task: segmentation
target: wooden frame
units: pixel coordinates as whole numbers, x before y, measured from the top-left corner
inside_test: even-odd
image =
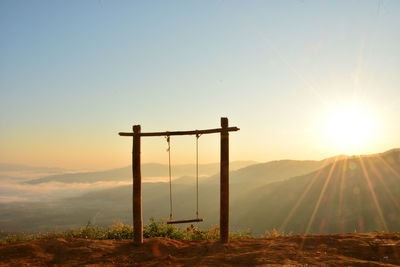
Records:
[[[142,208],[141,175],[141,160],[140,156],[141,142],[141,137],[162,136],[185,135],[193,135],[219,133],[221,137],[220,146],[220,239],[222,243],[227,243],[229,239],[229,132],[241,130],[236,127],[228,127],[228,118],[223,117],[221,120],[221,128],[201,130],[183,131],[174,131],[141,133],[141,125],[133,125],[133,132],[119,132],[120,136],[133,136],[132,159],[133,191],[133,216],[134,238],[134,243],[138,245],[143,244],[143,227]],[[187,220],[188,222],[194,220]]]

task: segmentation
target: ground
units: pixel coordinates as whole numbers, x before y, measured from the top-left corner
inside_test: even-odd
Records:
[[[52,239],[10,244],[0,244],[0,266],[47,266],[52,265],[77,266],[396,266],[400,265],[400,233],[367,233],[365,234],[346,234],[295,236],[249,239],[233,239],[227,244],[222,244],[217,241],[198,241],[174,240],[163,238],[145,239],[143,246],[134,246],[131,240],[98,240],[76,239]]]

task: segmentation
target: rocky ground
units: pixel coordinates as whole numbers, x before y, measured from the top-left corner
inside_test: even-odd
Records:
[[[235,239],[226,244],[222,244],[217,241],[186,241],[161,238],[146,239],[142,246],[134,246],[130,240],[98,240],[76,239],[52,239],[10,244],[0,244],[0,266],[47,266],[51,265],[80,266],[396,266],[400,265],[400,233],[366,233],[364,234],[346,234],[324,235],[294,236],[252,239]]]

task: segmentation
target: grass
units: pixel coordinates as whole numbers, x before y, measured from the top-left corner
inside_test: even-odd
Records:
[[[276,229],[271,229],[273,230],[269,230],[265,232],[263,237],[266,238],[274,238],[288,236],[294,235],[290,232],[291,233],[287,233],[281,232]]]
[[[107,239],[117,240],[124,239],[133,239],[133,226],[125,224],[117,220],[111,227],[105,227],[94,225],[89,221],[86,226],[79,228],[56,232],[52,232],[32,234],[23,233],[13,234],[9,234],[0,232],[0,242],[9,243],[24,242],[26,241],[59,238],[78,238],[104,240]],[[155,221],[154,219],[150,219],[150,223],[144,227],[143,232],[144,238],[162,237],[180,240],[215,240],[219,239],[219,227],[212,227],[207,230],[203,230],[195,226],[191,225],[184,230],[173,225],[167,224],[163,220]],[[230,232],[230,238],[254,238],[250,230],[245,231]]]

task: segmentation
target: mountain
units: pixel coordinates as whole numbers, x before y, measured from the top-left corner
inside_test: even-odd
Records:
[[[64,169],[59,168],[43,167],[32,166],[13,164],[0,163],[0,182],[17,182],[26,181],[40,177],[52,175],[60,175],[69,171]]]
[[[326,160],[319,161],[307,160],[302,161],[296,160],[281,160],[277,161],[269,161],[271,162],[253,164],[239,169],[230,171],[230,184],[239,183],[244,183],[248,188],[263,185],[268,183],[283,180],[295,176],[309,173],[320,168],[326,164]],[[201,184],[207,184],[211,183],[214,184],[219,183],[219,168],[218,173],[208,177],[202,178],[200,181]],[[174,180],[174,183],[187,184],[193,183],[194,176],[184,176]]]
[[[230,182],[233,183],[246,183],[250,186],[259,186],[257,185],[273,182],[308,173],[316,170],[322,167],[327,164],[325,160],[319,161],[306,160],[302,161],[294,160],[280,160],[278,161],[273,161],[265,163],[255,164],[232,172]]]
[[[132,177],[132,171],[131,166],[109,170],[93,172],[79,173],[72,173],[48,176],[28,181],[26,182],[30,184],[37,184],[49,182],[78,183],[90,183],[102,181],[131,181]],[[150,178],[168,177],[168,165],[153,163],[146,163],[142,165],[142,177],[147,181],[152,181],[152,179],[145,179]],[[196,168],[194,164],[186,164],[184,165],[176,165],[172,166],[172,173],[174,177],[186,176],[195,174]],[[209,164],[199,164],[199,174],[202,176],[208,176],[219,172],[220,167],[219,163],[213,163]],[[235,161],[230,164],[232,170],[238,169],[256,163],[253,161]]]
[[[65,170],[61,168],[45,167],[30,166],[24,165],[12,164],[0,163],[0,172],[7,171],[26,171],[45,172],[53,172],[57,173],[62,172]]]
[[[234,205],[246,205],[246,211],[241,214],[233,213],[233,220],[258,231],[275,228],[288,232],[301,233],[319,233],[360,232],[380,230],[393,231],[400,231],[400,151],[396,149],[380,154],[348,157],[344,159],[335,161],[321,169],[312,173],[262,187],[255,190],[245,198],[237,199]]]
[[[33,231],[49,229],[56,226],[61,227],[79,226],[86,223],[90,219],[94,222],[102,224],[111,224],[115,218],[125,221],[131,220],[131,186],[121,186],[113,188],[101,190],[84,194],[82,196],[49,202],[12,203],[0,204],[0,229]],[[294,175],[299,175],[316,170],[323,165],[323,161],[299,161],[283,160],[251,165],[238,170],[231,171],[231,188],[232,196],[238,196],[247,192],[254,187],[262,186],[277,180],[287,179]],[[165,183],[143,183],[143,195],[144,217],[147,221],[150,217],[163,218],[169,216],[169,185]],[[177,217],[183,218],[194,214],[193,207],[195,207],[195,177],[184,176],[174,180],[172,185],[174,208]],[[205,225],[210,226],[218,223],[218,213],[219,175],[215,175],[200,179],[199,196],[202,215],[208,218]],[[78,174],[49,177],[39,180],[42,189],[46,186],[46,181],[55,181],[59,178],[66,179],[58,181],[98,181],[102,178],[120,180],[127,176],[131,179],[130,167],[123,169],[92,173],[83,176]],[[219,164],[210,165],[209,170],[219,172]],[[200,170],[206,169],[200,166]],[[65,184],[66,189],[69,184]]]
[[[286,232],[301,233],[320,233],[363,232],[379,230],[400,231],[400,150],[392,150],[385,153],[361,156],[334,157],[323,161],[292,161],[286,160],[253,165],[232,172],[230,188],[230,222],[231,230],[246,229],[250,228],[256,236],[263,234],[265,230],[276,228]],[[7,231],[44,231],[57,227],[61,228],[84,225],[89,219],[94,223],[109,225],[117,218],[128,224],[132,221],[131,200],[132,186],[120,186],[114,188],[95,191],[78,196],[51,202],[17,203],[0,204],[0,229]],[[199,226],[206,228],[219,223],[219,184],[218,176],[212,176],[201,180],[199,188],[199,211],[204,220]],[[150,217],[159,218],[167,218],[169,214],[169,183],[143,183],[143,215],[146,223]],[[195,181],[181,178],[172,182],[173,211],[175,219],[195,217],[196,197]]]

